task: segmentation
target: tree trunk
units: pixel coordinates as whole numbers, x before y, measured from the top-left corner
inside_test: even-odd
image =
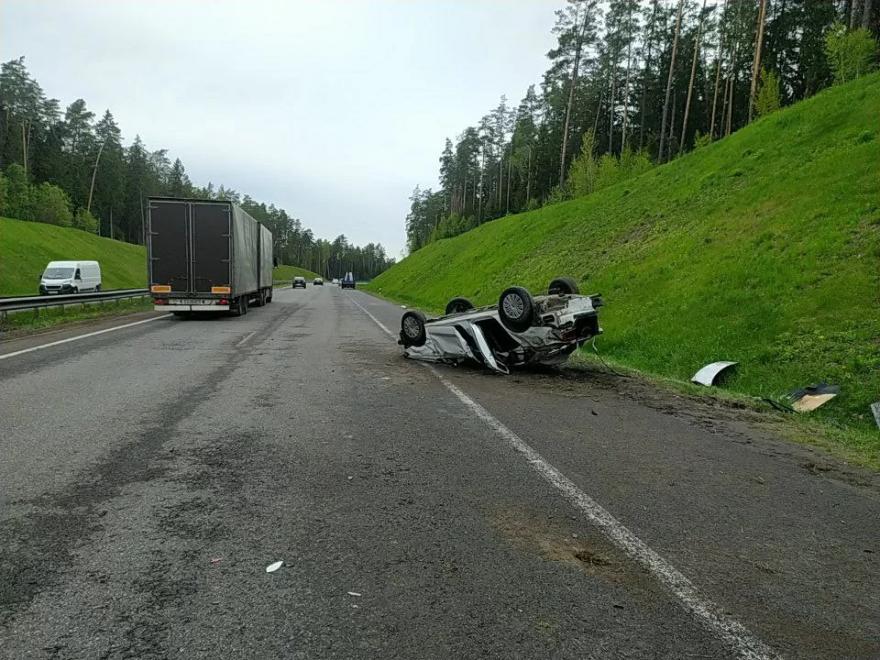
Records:
[[[25,176],[27,176],[28,168],[28,156],[27,137],[26,122],[22,121],[21,127],[22,131],[22,155],[23,167],[25,172]]]
[[[669,105],[679,36],[684,0],[679,0],[676,24],[673,41],[670,64],[665,94],[661,123],[661,134],[658,157],[658,162],[664,162],[664,152],[666,145],[667,128]]]
[[[859,0],[852,0],[852,2],[848,3],[849,15],[849,29],[854,30],[858,26],[859,12]]]
[[[683,153],[685,143],[687,126],[697,63],[700,49],[703,21],[705,12],[706,0],[703,0],[703,3],[699,19],[697,32],[695,39],[695,44],[686,102],[684,110],[682,129],[679,148],[679,156]]]
[[[533,146],[529,145],[528,153],[527,172],[526,204],[527,207],[531,198],[531,169],[532,151],[532,147]]]
[[[872,0],[863,0],[863,6],[862,27],[866,29],[870,30],[871,25],[872,5]]]
[[[650,69],[654,31],[658,6],[658,0],[654,0],[647,44],[648,48],[646,58],[645,67],[643,73],[642,90],[640,108],[639,151],[644,147],[645,109],[647,92],[647,79]]]
[[[503,151],[499,158],[499,164],[498,187],[498,210],[500,213],[502,199],[503,189]]]
[[[511,141],[511,153],[508,157],[507,185],[506,194],[506,209],[505,214],[510,214],[510,195],[511,185],[512,163],[512,139]]]
[[[588,12],[585,10],[582,26],[576,45],[573,67],[569,88],[569,93],[566,110],[562,140],[560,175],[560,186],[564,183],[565,175],[565,170],[570,119],[574,96],[574,91],[577,83],[581,52],[585,35],[588,18]]]
[[[760,72],[765,19],[767,0],[760,0],[758,15],[758,23],[754,58],[750,91],[748,118],[749,124],[753,120],[755,99],[757,92],[757,83]]]
[[[101,145],[98,152],[93,170],[90,187],[89,195],[87,205],[87,212],[91,213],[90,212],[94,189],[95,187],[96,175],[99,164],[103,149],[106,143],[106,139]]]
[[[631,51],[633,38],[632,31],[632,13],[631,6],[628,15],[629,27],[628,36],[627,59],[627,66],[624,91],[623,96],[623,111],[622,128],[621,155],[626,148],[627,136],[629,91],[632,57]]]
[[[613,150],[613,131],[614,109],[615,92],[616,78],[615,73],[616,65],[616,52],[614,62],[609,62],[610,90],[609,115],[609,136],[608,155],[612,154]]]
[[[715,124],[717,103],[719,87],[721,67],[723,54],[723,50],[724,32],[723,28],[719,25],[719,40],[716,58],[716,74],[714,88],[712,107],[712,113],[710,123],[710,139],[715,140]],[[727,6],[727,0],[724,0],[724,4],[722,10],[721,19],[723,19]]]

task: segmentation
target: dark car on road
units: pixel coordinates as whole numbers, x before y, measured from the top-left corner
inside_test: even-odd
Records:
[[[305,277],[297,276],[293,278],[292,288],[301,288],[306,289],[306,282]]]
[[[348,271],[340,283],[341,288],[347,288],[356,289],[356,281],[352,273]]]

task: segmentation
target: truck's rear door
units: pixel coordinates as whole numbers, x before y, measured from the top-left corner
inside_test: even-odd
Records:
[[[191,292],[199,294],[211,294],[213,287],[231,287],[230,258],[230,205],[225,203],[196,203],[192,203],[192,285]]]
[[[172,292],[186,293],[189,289],[189,258],[188,203],[180,201],[159,201],[151,200],[149,205],[150,221],[149,241],[150,245],[150,286],[170,286]]]

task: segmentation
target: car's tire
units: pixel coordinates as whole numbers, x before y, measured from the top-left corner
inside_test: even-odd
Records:
[[[510,330],[516,332],[523,332],[532,326],[534,317],[534,304],[531,294],[523,287],[511,287],[502,292],[498,304],[498,314],[503,325]]]
[[[461,297],[455,297],[448,302],[445,309],[445,315],[464,312],[475,308],[474,305],[468,299]]]
[[[99,283],[95,288],[95,292],[97,293],[101,292],[101,286]]]
[[[579,288],[575,280],[569,277],[560,277],[551,281],[548,290],[549,295],[576,295],[580,293]]]
[[[401,330],[400,334],[401,340],[404,346],[412,346],[416,347],[423,346],[427,339],[425,326],[426,320],[425,316],[421,312],[412,310],[405,312],[401,320]]]

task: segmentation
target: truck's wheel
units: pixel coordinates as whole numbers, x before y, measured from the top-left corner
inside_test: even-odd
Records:
[[[447,304],[445,310],[445,315],[464,312],[473,309],[474,305],[467,299],[462,297],[457,297],[450,300]]]
[[[238,317],[242,316],[247,313],[247,301],[245,296],[241,296],[234,300],[229,313],[233,316]]]
[[[579,288],[575,280],[569,277],[562,277],[552,280],[548,288],[548,295],[574,295],[579,294]]]
[[[268,304],[272,302],[273,298],[273,289],[271,288],[267,290],[266,303]]]
[[[266,295],[265,290],[259,290],[254,302],[254,307],[263,307],[266,303]]]
[[[503,325],[513,332],[522,332],[531,327],[534,315],[534,304],[530,293],[522,287],[511,287],[502,292],[498,304],[498,314]]]
[[[423,346],[426,342],[425,316],[421,312],[415,311],[407,311],[403,316],[401,320],[401,330],[400,337],[404,346]]]

